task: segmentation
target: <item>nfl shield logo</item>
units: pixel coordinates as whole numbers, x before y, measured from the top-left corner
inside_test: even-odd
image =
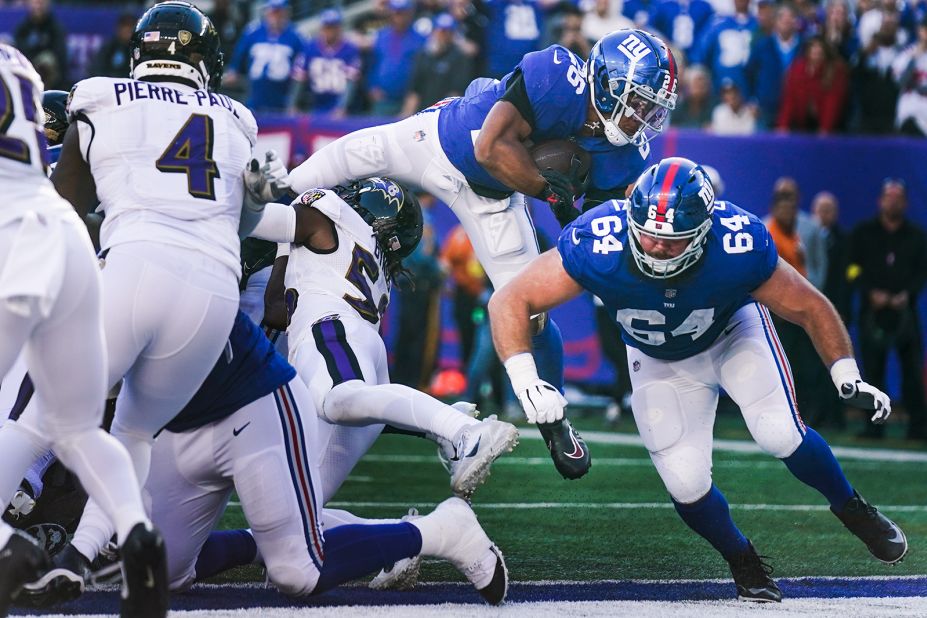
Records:
[[[641,364],[639,360],[635,360],[632,365],[632,367],[634,372],[638,372],[640,370]]]
[[[675,298],[677,291],[676,289],[671,289],[671,288],[665,290],[665,296],[668,300],[669,299]]]
[[[180,43],[184,46],[190,43],[192,39],[192,33],[186,30],[178,30],[178,39]]]

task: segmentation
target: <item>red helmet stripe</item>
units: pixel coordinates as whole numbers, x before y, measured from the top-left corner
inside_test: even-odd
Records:
[[[675,91],[675,87],[676,75],[677,69],[675,61],[674,56],[670,50],[666,50],[668,51],[669,66],[669,71],[670,77],[667,89],[668,92],[671,93]]]
[[[663,182],[661,186],[657,207],[657,214],[661,217],[665,216],[667,211],[667,204],[670,190],[676,174],[680,166],[680,163],[675,162],[670,165]]]

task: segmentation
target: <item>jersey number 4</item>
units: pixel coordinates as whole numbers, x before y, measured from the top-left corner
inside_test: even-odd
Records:
[[[210,116],[201,114],[192,114],[156,162],[157,170],[166,173],[186,173],[189,194],[195,198],[215,200],[215,179],[220,177],[218,166],[213,159],[214,131],[213,121]]]

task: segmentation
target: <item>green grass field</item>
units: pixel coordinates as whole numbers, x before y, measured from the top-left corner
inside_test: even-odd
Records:
[[[514,451],[497,461],[488,480],[476,493],[472,503],[486,530],[504,552],[513,580],[563,580],[729,578],[726,564],[707,543],[686,528],[671,507],[667,494],[642,447],[590,443],[594,466],[584,479],[566,482],[556,473],[540,440],[526,438],[537,433],[533,427],[520,428],[525,437]],[[781,463],[768,456],[715,451],[713,477],[730,502],[736,523],[775,567],[775,576],[840,575],[906,575],[927,573],[927,464],[845,459],[842,463],[852,484],[904,528],[910,542],[910,553],[902,564],[890,568],[876,561],[828,510],[780,508],[789,505],[826,506],[822,497],[793,478]],[[404,436],[385,435],[355,469],[332,505],[367,517],[399,517],[412,505],[427,513],[431,506],[449,496],[448,479],[429,442]],[[447,565],[426,562],[421,577],[426,580],[457,581],[461,577]],[[720,417],[716,436],[739,439],[750,438],[736,417]],[[240,508],[232,505],[223,520],[223,528],[244,526]],[[579,429],[602,431],[603,423],[593,417],[577,421]],[[261,576],[256,569],[232,573],[231,579],[253,579]],[[861,445],[846,436],[823,434],[835,444]],[[633,422],[623,418],[616,431],[634,433]],[[914,446],[891,441],[877,446]]]

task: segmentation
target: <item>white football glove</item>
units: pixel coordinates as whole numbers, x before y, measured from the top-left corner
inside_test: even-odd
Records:
[[[876,424],[881,424],[885,422],[891,413],[891,403],[888,395],[868,383],[858,380],[854,382],[846,382],[840,385],[840,397],[849,405],[865,410],[875,411],[870,421]]]
[[[518,392],[517,395],[526,414],[527,420],[532,423],[542,424],[555,422],[562,419],[564,415],[564,409],[568,402],[555,387],[543,380],[537,379],[532,382],[525,388]]]
[[[286,196],[291,188],[288,173],[283,163],[272,149],[266,152],[263,165],[254,157],[246,166],[243,176],[244,186],[253,199],[264,202],[274,202]]]

